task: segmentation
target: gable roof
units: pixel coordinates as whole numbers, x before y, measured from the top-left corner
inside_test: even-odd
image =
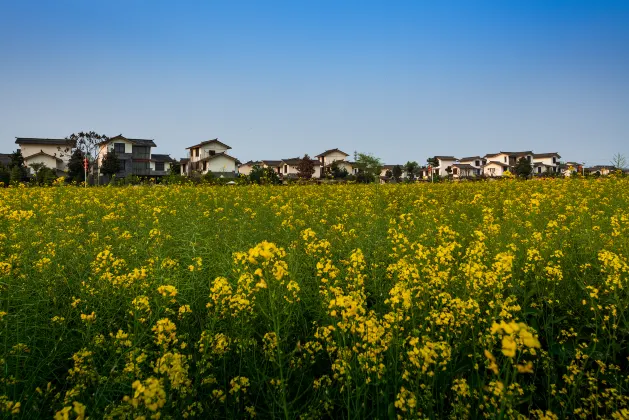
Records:
[[[452,167],[455,167],[461,169],[472,169],[476,170],[479,169],[469,164],[461,163],[456,163],[458,164],[453,164]]]
[[[348,156],[350,155],[342,151],[337,148],[333,148],[335,149],[331,149],[327,150],[320,154],[315,156],[316,157],[324,157],[334,152],[340,153],[346,156]]]
[[[226,148],[227,149],[231,149],[231,147],[222,142],[217,139],[219,138],[217,138],[209,140],[205,141],[204,141],[200,143],[186,148],[186,149],[190,149],[200,147],[208,144],[215,143],[216,143]]]
[[[458,160],[453,156],[434,156],[434,159],[443,160]]]
[[[282,161],[280,160],[262,160],[259,162],[268,166],[278,166],[280,165]]]
[[[55,159],[58,161],[62,161],[62,159],[56,156],[54,156],[40,150],[41,151],[23,158],[26,161],[34,157],[42,155],[50,157]]]
[[[561,157],[558,153],[554,152],[550,153],[545,153],[537,154],[533,154],[533,158],[545,158],[556,157],[560,158]]]
[[[122,134],[117,135],[117,136],[109,138],[109,139],[102,142],[99,144],[105,144],[110,142],[114,140],[126,140],[130,142],[135,145],[142,146],[157,147],[153,140],[151,139],[133,139],[124,137]]]
[[[479,156],[471,156],[473,157],[468,157],[460,158],[459,160],[460,162],[464,162],[477,160],[481,160],[483,159]]]
[[[151,157],[153,161],[160,162],[171,162],[175,161],[174,159],[169,156],[171,155],[165,154],[151,154]]]
[[[201,159],[198,161],[209,161],[221,156],[225,157],[234,161],[237,161],[237,159],[231,156],[224,152],[220,152],[222,153],[217,153]]]
[[[24,138],[16,137],[15,144],[30,144],[53,145],[61,145],[74,147],[76,142],[68,139],[61,139],[39,138]]]
[[[509,167],[509,165],[502,162],[494,161],[490,161],[484,166],[487,166],[491,164],[495,164],[504,167]]]

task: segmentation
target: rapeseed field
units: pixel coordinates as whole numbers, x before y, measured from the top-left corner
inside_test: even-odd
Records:
[[[629,261],[629,179],[608,178],[399,185],[338,185],[267,187],[160,186],[113,188],[0,188],[0,287],[1,355],[0,411],[4,417],[72,419],[99,418],[155,419],[182,418],[388,419],[401,418],[629,418]]]

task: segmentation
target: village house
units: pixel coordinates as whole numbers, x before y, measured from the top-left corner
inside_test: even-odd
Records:
[[[303,158],[299,157],[295,157],[297,158],[282,159],[280,165],[281,170],[280,175],[285,178],[297,178],[299,173],[298,166]],[[318,159],[314,159],[310,161],[312,161],[315,172],[313,173],[312,178],[320,178],[321,172],[321,167]]]
[[[260,166],[262,162],[258,161],[253,161],[251,160],[238,166],[238,174],[248,176],[255,165]]]
[[[346,159],[349,155],[346,153],[336,148],[334,149],[330,149],[314,157],[318,159],[320,166],[320,174],[325,174],[329,172],[332,165],[335,161],[339,169],[345,169],[348,174],[352,174],[356,173],[351,162],[347,161]]]
[[[188,151],[187,161],[181,163],[181,175],[190,175],[193,173],[205,174],[210,173],[217,177],[222,177],[231,178],[236,177],[237,171],[237,159],[227,154],[227,150],[232,148],[217,139],[212,139],[186,148]]]
[[[585,172],[586,172],[592,175],[604,175],[602,176],[608,175],[617,169],[615,166],[609,165],[596,165],[591,167],[585,168]]]
[[[103,160],[108,153],[114,153],[120,163],[120,170],[116,175],[117,178],[124,178],[131,175],[140,176],[162,176],[166,174],[165,166],[166,162],[160,157],[161,162],[157,167],[163,170],[156,170],[156,161],[152,159],[151,149],[156,146],[154,140],[150,139],[141,139],[127,138],[120,134],[104,141],[99,144],[99,150],[97,159],[98,165],[98,169],[102,167]],[[104,176],[101,172],[99,176]],[[170,159],[168,163],[170,166]]]
[[[434,156],[434,160],[438,162],[437,166],[432,168],[432,174],[441,177],[445,177],[450,175],[452,169],[452,165],[456,164],[458,160],[452,156]]]
[[[539,175],[549,173],[556,174],[560,172],[560,160],[561,156],[557,153],[544,153],[540,154],[533,154],[532,164],[533,168],[533,175]]]
[[[505,172],[509,170],[510,168],[508,164],[500,161],[488,160],[486,164],[483,167],[483,175],[490,177],[498,177],[502,176]]]
[[[20,148],[26,166],[32,175],[33,171],[31,165],[36,164],[42,164],[51,169],[56,171],[57,175],[61,176],[66,172],[71,153],[71,149],[75,146],[75,143],[65,139],[33,138],[21,138],[17,137],[15,142]]]

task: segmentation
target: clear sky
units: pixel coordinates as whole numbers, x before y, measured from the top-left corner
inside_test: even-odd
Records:
[[[186,147],[216,137],[233,147],[232,154],[241,160],[287,158],[337,147],[347,152],[370,152],[391,164],[415,160],[423,163],[429,155],[469,156],[506,150],[511,151],[559,152],[565,159],[605,165],[617,151],[629,157],[629,1],[477,0],[350,1],[334,0],[246,1],[0,0],[0,153],[15,151],[14,137],[63,137],[82,130],[156,140],[158,152],[184,158]]]

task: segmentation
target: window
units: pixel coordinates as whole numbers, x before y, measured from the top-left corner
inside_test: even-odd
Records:
[[[150,169],[149,162],[139,162],[135,161],[132,163],[133,173],[136,175],[147,175],[150,171]]]
[[[496,174],[495,173],[495,168],[489,168],[489,173],[492,175]]]
[[[155,165],[155,170],[158,171],[164,171],[164,162],[156,162]]]
[[[114,143],[114,149],[113,149],[116,154],[120,154],[125,153],[125,144],[123,143]]]
[[[556,164],[557,160],[556,161],[556,157],[553,157],[553,164]]]
[[[531,162],[531,156],[529,156],[531,155],[527,156],[528,161]]]
[[[480,166],[480,161],[478,160],[475,161],[475,166]]]
[[[198,148],[196,148],[195,151],[195,156],[198,157],[199,157],[200,153],[200,149]]]
[[[284,173],[287,174],[288,172],[288,166],[286,163],[284,166]]]
[[[537,169],[539,170],[537,172],[541,174],[541,169],[543,168],[539,167]]]
[[[182,166],[182,172],[186,173],[187,171],[187,166],[188,165],[184,164]]]
[[[216,150],[210,150],[209,153],[210,156],[214,156],[216,152],[214,151]]]
[[[203,171],[206,171],[207,169],[207,161],[204,161],[203,164]]]
[[[505,155],[504,160],[505,164],[507,162],[507,158]]]
[[[135,159],[150,159],[150,148],[147,146],[135,146],[135,144],[132,148],[132,157]]]
[[[457,175],[458,174],[458,170],[457,168],[453,168],[453,175]]]

